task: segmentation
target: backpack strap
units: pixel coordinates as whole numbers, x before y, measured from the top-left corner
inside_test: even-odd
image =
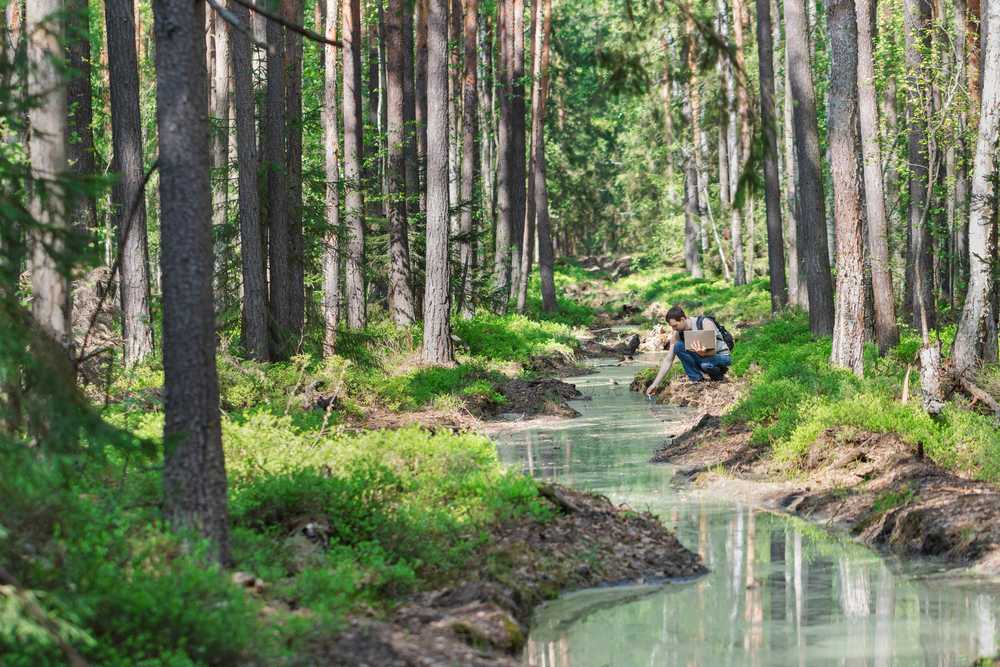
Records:
[[[703,330],[703,323],[704,317],[705,316],[701,315],[696,318],[696,330]]]

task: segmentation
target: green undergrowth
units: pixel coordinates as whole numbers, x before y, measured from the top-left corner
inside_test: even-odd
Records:
[[[899,345],[880,358],[872,346],[865,346],[865,375],[861,379],[846,371],[832,367],[829,362],[831,346],[829,338],[813,339],[804,313],[785,314],[745,331],[737,345],[732,373],[749,378],[749,390],[725,418],[730,421],[747,422],[752,428],[751,443],[772,448],[775,458],[795,463],[828,428],[846,427],[878,433],[892,433],[908,444],[921,447],[938,464],[991,481],[1000,481],[1000,434],[991,418],[969,410],[961,403],[949,403],[937,419],[930,418],[919,405],[919,376],[914,361],[921,342],[914,332],[905,329]],[[905,404],[900,401],[908,364],[912,369],[910,376],[910,401]],[[951,331],[941,333],[942,341],[952,339]]]
[[[197,540],[185,542],[159,524],[161,418],[150,417],[137,434],[151,436],[147,452],[113,450],[105,456],[93,456],[86,444],[70,455],[50,456],[14,441],[0,442],[0,505],[0,560],[18,587],[0,589],[0,663],[14,667],[65,664],[56,637],[71,642],[89,663],[114,666],[283,664],[318,633],[335,632],[348,612],[364,607],[379,613],[408,593],[434,585],[467,569],[479,548],[490,542],[490,526],[515,517],[544,522],[551,514],[530,478],[502,470],[490,440],[475,435],[433,434],[416,428],[349,435],[298,432],[287,418],[259,413],[246,423],[226,422],[224,436],[229,484],[233,569],[251,573],[265,582],[264,593],[256,596],[232,582],[230,574],[210,564]],[[29,607],[41,608],[45,617],[35,618]]]

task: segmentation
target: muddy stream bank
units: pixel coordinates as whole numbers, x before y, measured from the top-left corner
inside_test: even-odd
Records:
[[[781,487],[745,480],[730,484],[693,484],[677,465],[650,465],[650,458],[698,415],[692,408],[653,404],[628,387],[636,371],[653,360],[644,356],[645,361],[599,367],[594,374],[569,379],[588,399],[569,402],[582,415],[574,419],[528,422],[504,429],[496,436],[503,461],[538,478],[606,496],[614,503],[657,515],[685,546],[699,554],[710,572],[703,577],[666,584],[583,590],[563,596],[536,609],[522,662],[547,667],[675,665],[970,665],[978,658],[997,655],[1000,641],[1000,583],[995,579],[948,569],[940,561],[883,556],[852,540],[844,531],[829,530],[787,515],[760,509],[761,488],[781,492]],[[702,469],[714,464],[705,458]]]

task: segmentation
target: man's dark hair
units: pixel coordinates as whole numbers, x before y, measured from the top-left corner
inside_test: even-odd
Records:
[[[685,313],[681,307],[675,305],[669,309],[666,316],[668,320],[681,320],[686,317]]]

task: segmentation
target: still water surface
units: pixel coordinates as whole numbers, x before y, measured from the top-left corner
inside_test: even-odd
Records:
[[[997,655],[1000,636],[1000,584],[993,580],[944,573],[932,564],[895,562],[813,525],[748,506],[737,499],[719,499],[677,481],[670,466],[648,464],[650,456],[665,440],[663,422],[684,418],[683,409],[651,404],[627,386],[642,361],[632,365],[600,367],[595,375],[568,379],[593,399],[572,403],[583,415],[577,419],[511,431],[499,438],[501,460],[538,477],[607,495],[615,502],[656,513],[687,547],[700,553],[711,573],[697,580],[654,587],[607,588],[570,593],[538,609],[524,656],[525,663],[546,667],[611,667],[751,665],[903,665],[968,666],[977,658]]]

